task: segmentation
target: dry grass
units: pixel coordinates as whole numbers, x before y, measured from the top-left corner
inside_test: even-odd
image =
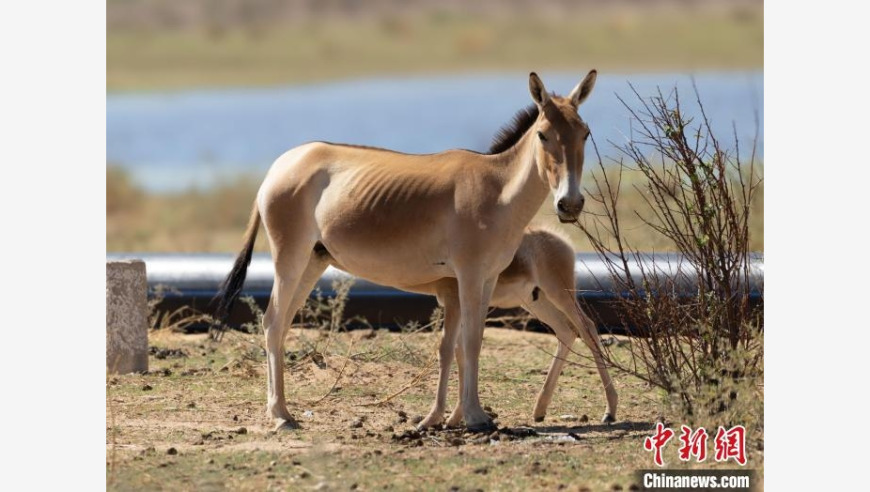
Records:
[[[303,430],[274,434],[265,415],[265,373],[261,337],[233,332],[217,345],[202,335],[184,335],[161,330],[150,333],[151,346],[184,351],[186,357],[151,355],[149,374],[110,377],[107,386],[107,483],[110,490],[151,489],[301,489],[346,490],[356,483],[359,490],[390,489],[445,490],[455,485],[463,490],[555,489],[563,485],[603,490],[619,485],[625,490],[634,484],[633,470],[652,466],[652,456],[643,449],[643,440],[656,419],[664,415],[660,394],[637,379],[616,375],[615,380],[620,396],[620,422],[608,427],[596,423],[606,404],[596,371],[574,355],[556,391],[546,422],[532,426],[539,435],[510,441],[474,443],[474,437],[440,431],[416,440],[397,441],[391,437],[413,427],[412,419],[427,412],[435,392],[436,374],[426,368],[434,357],[438,332],[395,333],[358,331],[333,333],[295,329],[288,340],[287,392],[290,411],[301,420]],[[556,340],[548,335],[493,328],[486,332],[481,362],[481,399],[497,413],[500,426],[531,426],[531,410]],[[763,471],[763,450],[749,449],[750,467]],[[664,450],[667,465],[680,467],[675,445]],[[373,404],[407,386],[407,390],[384,405]],[[574,415],[582,420],[561,420],[559,415]],[[452,404],[456,377],[453,372],[450,398]],[[403,423],[399,412],[406,412],[408,421]],[[422,373],[420,383],[408,385]],[[627,353],[622,345],[613,350]]]
[[[697,6],[691,9],[653,3],[646,5],[636,2],[618,9],[602,8],[593,4],[558,15],[511,12],[506,6],[489,15],[436,12],[416,15],[360,18],[336,17],[271,23],[253,30],[231,25],[217,29],[195,23],[184,28],[164,27],[110,28],[107,33],[107,86],[109,90],[158,89],[198,86],[261,85],[309,82],[339,78],[437,73],[474,70],[575,69],[578,65],[593,66],[607,71],[760,67],[763,63],[763,4]]]

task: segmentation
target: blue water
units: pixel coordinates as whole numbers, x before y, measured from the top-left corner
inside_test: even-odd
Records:
[[[428,153],[457,147],[485,151],[497,129],[511,119],[516,110],[530,103],[526,73],[395,79],[375,79],[275,88],[107,94],[107,156],[109,163],[125,167],[143,187],[155,192],[207,186],[241,173],[262,175],[276,157],[288,149],[308,141],[319,140],[370,145],[414,153]],[[631,135],[629,111],[617,100],[618,95],[635,107],[639,105],[628,84],[632,84],[643,97],[655,95],[658,86],[666,92],[678,87],[685,114],[697,114],[692,81],[693,76],[708,115],[719,138],[731,142],[734,126],[743,152],[748,152],[758,129],[757,154],[763,158],[763,74],[759,72],[724,72],[720,73],[599,75],[593,95],[580,107],[580,114],[592,129],[594,139],[604,157],[619,155],[611,142],[622,143]],[[566,95],[585,73],[540,73],[548,89]]]

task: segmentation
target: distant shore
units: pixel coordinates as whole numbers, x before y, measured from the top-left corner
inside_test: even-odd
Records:
[[[580,66],[612,71],[645,71],[722,69],[756,69],[763,66],[763,5],[734,4],[686,9],[643,7],[610,10],[584,15],[575,10],[562,15],[525,16],[508,13],[490,16],[431,14],[384,18],[363,18],[329,17],[303,22],[277,22],[255,28],[230,25],[217,30],[208,26],[129,28],[108,27],[107,34],[107,89],[113,91],[165,89],[198,87],[267,86],[361,77],[499,70],[572,70]]]

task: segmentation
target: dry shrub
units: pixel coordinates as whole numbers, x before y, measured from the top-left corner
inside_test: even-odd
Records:
[[[762,181],[753,151],[748,159],[742,158],[736,137],[733,152],[728,152],[714,134],[695,89],[698,119],[685,116],[677,90],[645,99],[634,91],[641,108],[635,110],[622,101],[631,114],[634,136],[619,148],[621,156],[609,170],[599,160],[599,169],[592,173],[592,187],[587,193],[599,212],[586,214],[579,227],[608,268],[609,280],[621,294],[616,301],[624,329],[639,335],[630,345],[630,357],[622,359],[606,348],[609,364],[664,390],[667,403],[672,405],[684,420],[704,425],[762,424],[763,330],[761,309],[750,302],[752,291],[751,217]],[[643,232],[668,243],[671,250],[682,254],[682,265],[651,265],[650,256],[627,239],[623,227],[629,219],[643,226]],[[626,175],[631,175],[633,194],[644,199],[629,210],[619,205]]]

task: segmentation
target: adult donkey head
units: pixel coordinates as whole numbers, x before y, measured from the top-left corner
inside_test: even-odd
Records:
[[[592,91],[596,82],[597,72],[593,69],[565,98],[548,93],[541,79],[534,73],[530,74],[529,86],[532,98],[538,110],[538,116],[532,129],[536,133],[534,155],[540,169],[543,173],[554,196],[554,207],[561,222],[575,222],[583,208],[585,200],[580,188],[580,179],[582,174],[584,161],[584,147],[590,133],[589,127],[580,117],[577,111],[579,106],[584,102]]]

